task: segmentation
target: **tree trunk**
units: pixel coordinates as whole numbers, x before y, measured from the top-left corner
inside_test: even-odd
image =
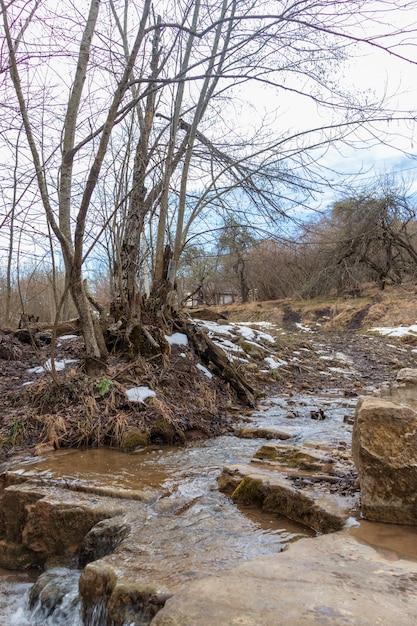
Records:
[[[85,346],[85,369],[88,375],[94,376],[104,371],[106,366],[107,352],[102,330],[98,319],[94,319],[93,311],[86,294],[82,280],[81,271],[78,276],[71,275],[70,282],[70,289],[79,317],[80,326],[82,330]]]

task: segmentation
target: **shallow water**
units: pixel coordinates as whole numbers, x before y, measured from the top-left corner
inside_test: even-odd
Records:
[[[62,450],[37,458],[25,459],[14,463],[14,471],[43,478],[56,485],[72,484],[112,489],[116,492],[123,490],[136,490],[147,495],[146,501],[135,503],[128,514],[130,523],[140,525],[140,540],[136,541],[133,556],[141,575],[150,580],[157,579],[171,588],[176,584],[230,567],[244,560],[269,553],[278,552],[297,539],[314,535],[312,531],[300,525],[252,507],[238,507],[217,489],[217,477],[225,465],[248,462],[263,443],[262,439],[247,440],[229,436],[223,436],[197,445],[184,448],[148,448],[137,453],[124,453],[112,449],[82,450]],[[326,443],[333,447],[345,442],[350,445],[352,426],[345,422],[345,416],[352,418],[358,398],[341,398],[338,391],[317,396],[302,394],[289,398],[271,398],[262,409],[252,415],[251,426],[269,427],[290,432],[295,441],[313,445]],[[80,624],[79,609],[76,604],[77,572],[68,573],[67,605],[59,612],[48,617],[38,609],[36,614],[27,610],[28,592],[35,577],[34,573],[13,574],[0,571],[0,624],[15,626],[59,626]],[[360,540],[370,544],[392,559],[401,558],[417,559],[417,528],[371,523],[353,518],[350,532]],[[322,421],[311,420],[310,411],[322,408],[327,418]],[[293,420],[286,416],[290,410],[297,415]],[[73,612],[70,619],[67,612],[72,607]]]
[[[135,558],[140,564],[142,575],[152,580],[156,578],[169,585],[224,569],[249,558],[280,551],[297,538],[314,535],[311,530],[285,519],[270,515],[251,507],[238,508],[230,499],[218,491],[216,478],[225,464],[250,461],[253,454],[262,444],[261,440],[247,441],[228,436],[207,441],[201,445],[184,448],[150,448],[138,453],[124,453],[113,449],[81,450],[60,450],[42,457],[22,460],[14,464],[13,471],[28,476],[34,475],[55,486],[72,484],[105,488],[136,490],[149,494],[149,501],[133,503],[127,515],[131,524],[140,524],[140,541],[135,542]],[[79,624],[79,612],[76,606],[70,622],[67,613],[61,611],[47,617],[38,609],[35,614],[28,611],[28,594],[33,576],[15,574],[13,582],[8,579],[9,574],[0,572],[0,624],[23,626]],[[77,580],[68,580],[68,598],[75,595]]]

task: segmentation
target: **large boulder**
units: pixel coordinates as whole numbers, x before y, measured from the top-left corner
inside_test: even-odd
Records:
[[[402,368],[397,374],[396,381],[398,384],[402,384],[412,386],[417,386],[417,369],[413,368]]]
[[[375,521],[410,524],[417,524],[417,412],[410,407],[387,399],[369,397],[360,399],[357,406],[353,431],[352,448],[353,458],[358,471],[361,491],[361,510],[365,518]]]

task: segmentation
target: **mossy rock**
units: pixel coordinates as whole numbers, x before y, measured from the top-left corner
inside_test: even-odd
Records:
[[[323,458],[291,446],[284,446],[272,443],[263,445],[254,455],[253,460],[263,460],[278,463],[288,468],[309,471],[327,471],[332,468],[332,463],[331,459]]]
[[[254,504],[260,506],[262,506],[265,496],[262,489],[263,485],[262,481],[260,479],[256,479],[246,476],[241,481],[231,496],[234,501],[244,504]]]
[[[244,341],[240,341],[238,344],[244,351],[247,355],[254,359],[258,361],[262,361],[265,357],[265,352],[260,346],[252,344],[252,343]]]
[[[162,418],[156,420],[151,430],[150,437],[152,442],[171,445],[176,444],[185,444],[187,440],[186,436],[183,430],[175,426],[170,422]]]
[[[129,430],[126,434],[122,442],[121,447],[123,450],[130,451],[140,447],[144,447],[148,445],[148,434],[144,432],[137,430]]]

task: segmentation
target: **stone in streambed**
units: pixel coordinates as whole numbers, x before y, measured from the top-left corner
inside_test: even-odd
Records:
[[[247,439],[253,439],[257,438],[272,439],[286,440],[291,438],[294,435],[272,428],[261,427],[259,428],[246,426],[241,428],[236,431],[236,436],[240,438]]]
[[[218,479],[220,490],[231,495],[233,500],[246,504],[254,504],[266,511],[288,518],[305,525],[317,531],[326,533],[341,529],[350,516],[354,501],[350,498],[341,498],[335,495],[313,490],[309,491],[295,487],[286,478],[283,474],[245,465],[235,465],[224,468]]]
[[[360,400],[356,409],[352,443],[352,455],[358,471],[361,493],[361,509],[365,518],[375,521],[410,524],[417,524],[417,413],[411,407],[384,399],[367,397]]]
[[[165,607],[152,619],[151,626],[226,626],[241,624],[247,626],[317,626],[325,624],[336,626],[374,626],[378,624],[400,624],[404,626],[414,626],[417,622],[417,596],[415,592],[415,581],[417,577],[417,563],[400,560],[392,563],[372,548],[359,542],[345,532],[308,539],[299,540],[283,552],[250,560],[232,569],[184,585],[182,589],[166,602]]]

